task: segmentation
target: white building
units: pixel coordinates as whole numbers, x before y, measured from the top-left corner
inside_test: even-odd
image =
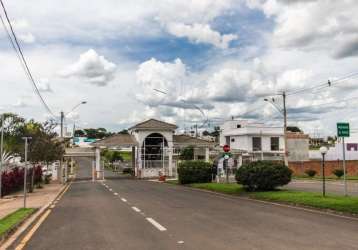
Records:
[[[284,152],[284,134],[283,127],[276,127],[268,126],[262,123],[252,122],[243,120],[239,121],[235,120],[231,120],[224,123],[220,128],[220,147],[226,144],[230,146],[233,152],[241,152],[245,155],[258,159],[264,160],[275,159],[282,159]]]

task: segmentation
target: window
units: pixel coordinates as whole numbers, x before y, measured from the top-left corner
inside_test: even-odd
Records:
[[[235,142],[235,138],[231,138],[231,142]]]
[[[279,151],[279,137],[271,137],[271,151]]]
[[[252,140],[253,151],[261,151],[261,137],[253,137]]]
[[[230,145],[230,138],[231,137],[227,136],[225,138],[225,143],[226,145]]]
[[[239,124],[237,124],[237,128],[241,128],[241,125]]]

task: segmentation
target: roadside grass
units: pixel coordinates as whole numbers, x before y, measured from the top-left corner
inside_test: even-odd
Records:
[[[13,227],[24,220],[27,216],[34,212],[36,210],[33,208],[22,208],[8,215],[2,219],[0,221],[0,237]]]
[[[300,180],[322,180],[322,177],[318,176],[312,177],[310,177],[306,175],[296,175],[298,176],[293,176],[293,179]],[[339,178],[338,178],[335,176],[326,176],[326,180],[331,181],[343,181],[343,177]],[[347,176],[347,180],[350,181],[358,181],[358,176]]]
[[[179,181],[177,180],[166,180],[165,182],[169,184],[171,184],[178,185],[179,183]]]
[[[250,197],[256,199],[272,201],[279,202],[284,202],[313,207],[323,209],[328,209],[343,212],[358,214],[358,197],[347,197],[335,195],[328,195],[324,197],[319,193],[309,192],[278,190],[279,191],[261,192],[254,192],[249,194]]]
[[[241,185],[234,183],[196,183],[188,185],[191,187],[208,190],[221,193],[234,195],[238,195],[244,193],[245,191]]]
[[[287,190],[281,190],[261,192],[247,192],[241,185],[233,183],[228,184],[224,183],[195,183],[193,184],[189,184],[188,186],[195,188],[208,190],[216,192],[221,193],[232,195],[240,195],[249,196],[250,198],[275,202],[288,203],[296,205],[307,206],[315,208],[332,210],[345,213],[358,214],[358,197],[348,197],[328,194],[325,198],[320,193],[312,192],[307,192]],[[171,183],[176,185],[177,183]]]

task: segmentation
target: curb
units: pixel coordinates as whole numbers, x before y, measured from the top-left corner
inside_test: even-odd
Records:
[[[66,189],[70,184],[70,182],[62,187],[56,195],[53,200],[43,206],[24,220],[19,227],[14,230],[16,231],[13,231],[13,234],[9,234],[5,240],[1,243],[0,244],[0,249],[5,249],[9,248],[12,244],[22,236],[24,232],[26,232],[34,223],[38,218],[40,218],[56,199],[62,195]]]
[[[34,214],[39,210],[37,209],[36,209],[33,211],[25,217],[20,221],[7,230],[1,237],[0,235],[0,246],[21,226]]]
[[[303,205],[291,203],[279,202],[257,199],[249,197],[246,197],[238,195],[231,195],[204,189],[196,188],[188,186],[177,185],[163,182],[164,184],[178,186],[194,191],[207,193],[213,195],[226,199],[233,200],[242,200],[271,205],[299,210],[313,213],[325,215],[351,220],[358,221],[358,215],[349,213],[345,213],[337,211],[326,209],[321,209]]]

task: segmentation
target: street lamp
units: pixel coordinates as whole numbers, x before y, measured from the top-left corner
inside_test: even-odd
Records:
[[[325,189],[325,154],[326,154],[328,150],[327,147],[323,146],[319,148],[319,150],[322,156],[322,172],[323,188],[322,186],[323,197],[325,197],[325,192],[326,194]]]
[[[287,140],[287,119],[286,100],[286,94],[285,92],[281,92],[283,93],[279,95],[282,95],[283,101],[283,106],[282,108],[275,103],[275,98],[269,98],[271,99],[265,98],[264,101],[268,102],[276,108],[283,117],[284,121],[284,161],[285,165],[288,166],[288,159]]]
[[[63,113],[65,112],[61,111],[60,116],[61,117],[60,124],[61,125],[60,128],[60,134],[62,139],[63,137],[63,126],[64,118],[71,113],[77,108],[81,105],[88,103],[86,102],[88,101],[83,101],[79,103],[72,108],[71,111],[65,114]]]

